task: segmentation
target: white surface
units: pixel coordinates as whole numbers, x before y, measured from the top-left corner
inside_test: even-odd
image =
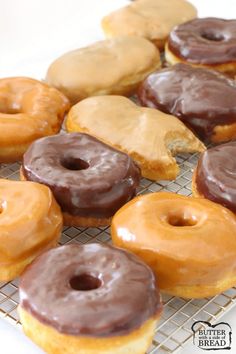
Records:
[[[7,323],[7,322],[0,319],[0,353],[3,354],[44,354],[44,352],[42,351],[33,343],[21,332],[15,328],[10,324]]]
[[[128,3],[128,1],[124,0],[19,0],[0,0],[0,46],[1,50],[0,61],[0,77],[15,76],[29,76],[40,79],[44,77],[48,66],[55,58],[65,52],[104,38],[103,34],[100,28],[100,19],[106,14],[112,10]],[[11,326],[0,320],[0,354],[38,354],[42,353],[21,334]],[[236,0],[192,0],[198,9],[200,17],[211,16],[229,18],[236,18]],[[224,320],[228,321],[233,330],[233,344],[234,348],[231,352],[236,354],[236,309],[225,316]],[[185,354],[202,353],[201,349],[195,349],[191,341],[188,348],[181,352]],[[221,354],[218,350],[216,354]]]

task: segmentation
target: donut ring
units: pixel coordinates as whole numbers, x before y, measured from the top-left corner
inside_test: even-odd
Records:
[[[50,189],[45,186],[31,182],[23,182],[0,179],[0,281],[9,281],[19,276],[28,264],[43,251],[55,246],[61,234],[62,222],[62,216],[59,207],[53,197]]]
[[[126,251],[105,245],[95,243],[83,245],[74,244],[63,246],[47,252],[40,256],[26,271],[21,278],[19,289],[20,299],[19,311],[24,331],[28,336],[48,353],[67,354],[79,353],[88,354],[126,354],[130,353],[137,354],[144,353],[148,348],[155,330],[156,323],[162,309],[159,292],[155,285],[155,278],[150,268],[134,255]]]
[[[236,20],[228,20],[216,18],[202,18],[198,19],[195,19],[175,27],[170,33],[166,47],[165,54],[167,62],[172,65],[177,63],[182,62],[196,66],[206,67],[230,74],[235,74],[236,70]]]
[[[120,207],[134,197],[141,177],[139,168],[128,155],[112,148],[89,135],[80,133],[73,133],[53,136],[40,139],[33,143],[24,156],[21,176],[22,178],[47,185],[52,191],[63,212],[64,220],[65,225],[90,227],[110,225],[111,218]]]
[[[111,231],[113,243],[138,255],[152,268],[157,277],[159,286],[162,291],[173,295],[188,298],[201,298],[216,295],[236,285],[236,217],[232,212],[218,204],[202,198],[193,198],[164,192],[150,194],[136,198],[120,209],[115,215],[112,221]]]
[[[69,101],[64,95],[55,89],[50,87],[43,83],[33,79],[21,77],[0,79],[0,162],[13,162],[22,158],[23,154],[31,143],[35,140],[41,137],[57,133],[60,129],[65,113],[69,108]]]
[[[220,204],[228,208],[233,212],[236,213],[236,181],[235,177],[236,173],[236,163],[235,159],[236,151],[236,141],[231,142],[214,147],[207,150],[200,156],[197,167],[193,176],[192,187],[193,195],[197,197],[201,196]]]

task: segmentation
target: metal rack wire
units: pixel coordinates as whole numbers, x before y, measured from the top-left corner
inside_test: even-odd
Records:
[[[150,354],[160,354],[173,353],[183,347],[192,336],[191,325],[198,320],[215,322],[227,311],[232,309],[236,303],[236,288],[232,288],[224,293],[209,299],[203,299],[187,300],[180,298],[163,295],[164,307],[164,312],[156,330],[156,333],[151,347],[148,352]],[[191,195],[191,181],[192,173],[197,161],[197,154],[192,155],[184,155],[177,157],[177,161],[181,166],[181,172],[175,181],[160,181],[157,183],[143,178],[138,194],[142,194],[164,190],[186,195]],[[83,244],[93,242],[98,242],[107,243],[111,242],[109,231],[109,227],[103,228],[85,228],[65,227],[63,231],[60,243],[65,244],[75,242]],[[0,283],[0,317],[4,318],[12,324],[21,328],[17,311],[18,299],[18,280],[7,283]],[[9,165],[0,165],[0,178],[6,178],[15,180],[19,180],[19,170],[20,164],[16,163]]]

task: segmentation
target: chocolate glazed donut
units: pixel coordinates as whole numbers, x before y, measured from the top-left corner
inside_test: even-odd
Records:
[[[161,310],[160,296],[157,291],[155,284],[155,278],[151,270],[136,256],[126,251],[105,245],[95,243],[83,245],[73,244],[64,246],[45,253],[35,261],[23,276],[20,283],[20,306],[29,312],[41,322],[52,326],[61,333],[76,335],[103,337],[126,334],[138,327],[146,320]]]
[[[215,71],[202,68],[197,68],[184,64],[178,64],[168,68],[158,71],[148,76],[141,86],[138,93],[139,100],[143,106],[156,108],[166,113],[174,115],[178,118],[202,138],[216,143],[236,138],[236,82]]]
[[[87,226],[88,219],[88,226],[98,226],[95,221],[98,220],[99,225],[108,223],[108,219],[124,204],[136,195],[136,189],[139,184],[140,178],[140,169],[132,160],[129,156],[108,146],[96,139],[86,134],[78,133],[58,135],[40,139],[33,143],[24,156],[23,160],[22,173],[25,179],[45,184],[50,187],[64,214],[72,216],[72,220],[63,220],[67,225],[70,224],[81,226]],[[73,217],[85,218],[81,225],[81,219],[73,219]]]
[[[236,141],[235,142],[231,142],[209,149],[202,154],[199,160],[196,171],[195,180],[193,180],[194,190],[196,190],[197,194],[222,205],[228,208],[236,214]]]
[[[203,64],[212,65],[236,62],[236,20],[228,20],[216,18],[201,18],[189,21],[174,28],[169,35],[168,44],[168,48],[175,56],[193,64]]]

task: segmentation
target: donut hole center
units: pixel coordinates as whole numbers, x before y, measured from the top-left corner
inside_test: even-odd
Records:
[[[76,170],[76,171],[80,170],[84,170],[88,168],[89,168],[89,164],[85,161],[79,158],[69,157],[62,159],[61,164],[63,167],[69,170]]]
[[[201,37],[209,41],[219,42],[224,40],[224,36],[222,34],[209,32],[203,32],[201,35]]]
[[[168,218],[168,223],[172,226],[177,227],[194,226],[196,225],[198,221],[197,220],[194,216],[176,215],[170,215]]]
[[[102,284],[101,280],[93,275],[84,273],[84,274],[77,275],[71,278],[70,281],[70,285],[72,289],[80,291],[88,291],[98,289]]]

